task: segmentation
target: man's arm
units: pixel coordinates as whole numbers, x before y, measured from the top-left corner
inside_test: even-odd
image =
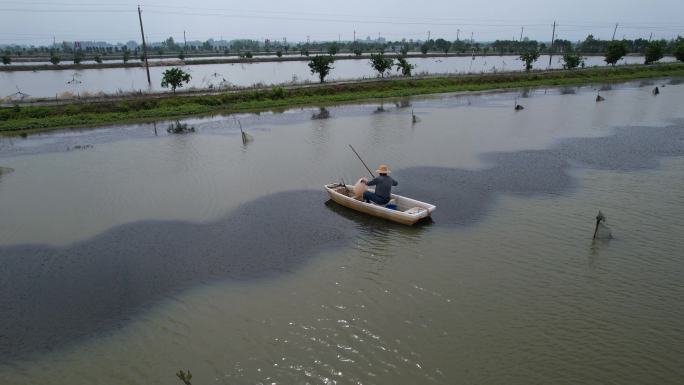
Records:
[[[369,186],[373,186],[377,184],[378,182],[377,178],[372,179],[374,180],[368,181],[367,180],[366,185]]]
[[[397,186],[398,184],[398,182],[396,180],[392,179],[393,183],[392,181],[392,186]]]

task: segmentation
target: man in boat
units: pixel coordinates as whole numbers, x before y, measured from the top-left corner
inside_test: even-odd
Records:
[[[391,195],[391,190],[392,186],[397,186],[398,182],[388,175],[391,173],[387,165],[380,165],[376,171],[379,175],[369,182],[363,177],[362,182],[369,186],[375,186],[375,192],[365,191],[363,194],[364,201],[367,203],[373,202],[380,205],[385,205],[390,201]]]

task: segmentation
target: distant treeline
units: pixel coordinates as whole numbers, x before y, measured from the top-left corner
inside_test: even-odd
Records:
[[[583,41],[573,42],[558,38],[552,44],[525,38],[521,40],[497,40],[493,42],[478,42],[460,39],[453,41],[440,38],[423,41],[404,40],[398,41],[386,41],[385,39],[329,42],[303,42],[291,44],[283,41],[261,41],[245,39],[229,41],[215,41],[211,39],[203,42],[181,43],[177,42],[171,37],[161,42],[147,44],[148,57],[176,56],[182,59],[186,56],[201,55],[236,55],[244,57],[260,54],[274,54],[279,56],[287,54],[298,54],[304,56],[322,53],[333,55],[340,54],[361,55],[365,53],[381,52],[408,53],[406,52],[476,54],[518,54],[529,51],[537,51],[541,53],[564,53],[573,52],[587,54],[601,54],[606,53],[610,40],[600,40],[590,35]],[[12,57],[50,57],[55,61],[59,55],[61,60],[82,60],[87,57],[98,59],[107,59],[142,60],[143,47],[132,42],[126,44],[112,45],[108,44],[100,46],[89,44],[81,48],[79,44],[70,42],[48,46],[30,46],[8,45],[3,48],[4,63],[8,65]],[[650,41],[642,38],[633,40],[619,40],[625,44],[628,53],[644,54]],[[676,39],[668,40],[658,40],[665,54],[672,54],[676,47],[684,43],[684,38],[680,36]]]

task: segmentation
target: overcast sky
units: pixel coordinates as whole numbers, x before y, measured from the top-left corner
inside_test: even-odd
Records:
[[[245,1],[197,0],[190,1],[172,0],[117,1],[113,0],[18,0],[12,1],[0,0],[0,44],[14,43],[41,44],[51,43],[54,36],[57,41],[102,40],[113,42],[140,41],[140,34],[136,6],[141,4],[146,35],[154,42],[171,36],[182,42],[184,29],[189,40],[246,38],[296,41],[315,40],[351,40],[355,29],[357,39],[375,38],[379,35],[391,40],[408,39],[425,39],[428,35],[455,40],[460,29],[460,38],[470,38],[472,32],[478,41],[519,38],[522,25],[526,38],[550,41],[553,21],[558,21],[557,37],[576,41],[592,33],[598,38],[611,39],[615,22],[619,23],[616,37],[630,39],[639,37],[670,38],[684,34],[684,0],[572,0],[568,1],[540,0],[474,0],[469,1],[451,0],[354,0],[336,1],[314,0],[280,1],[255,0]]]

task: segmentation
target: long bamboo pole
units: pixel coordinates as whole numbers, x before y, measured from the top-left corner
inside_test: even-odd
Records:
[[[363,160],[358,153],[353,147],[350,143],[349,146],[356,155],[361,162],[362,162],[364,166],[373,178],[375,178],[375,176],[373,173]]]

